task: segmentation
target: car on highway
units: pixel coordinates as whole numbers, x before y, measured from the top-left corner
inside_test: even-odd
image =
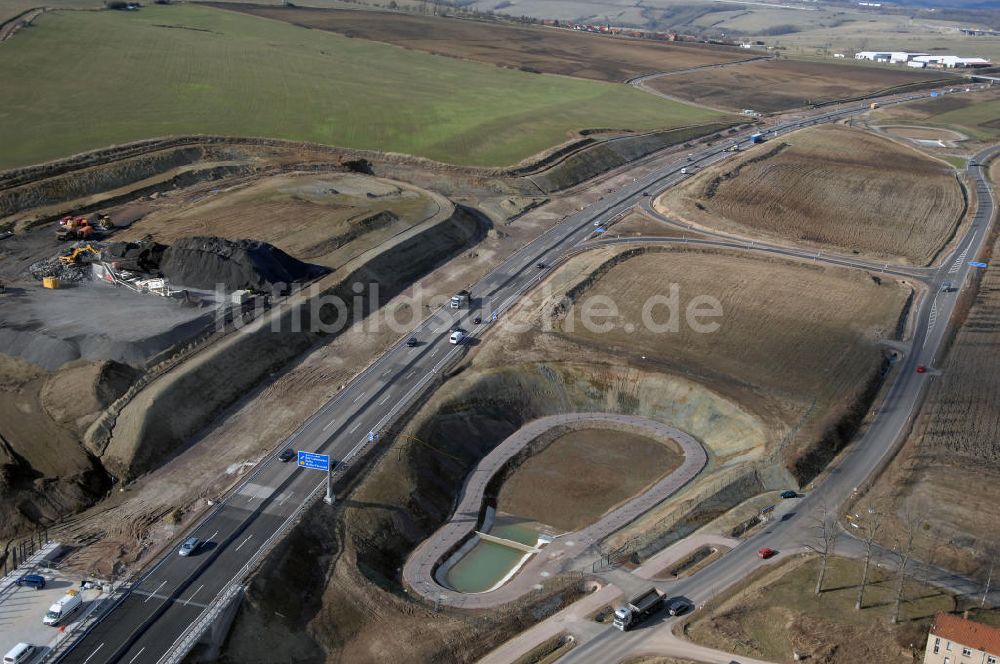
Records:
[[[765,547],[758,550],[758,557],[765,560],[770,558],[776,555],[777,551],[768,547]]]
[[[197,537],[189,537],[183,542],[178,551],[178,555],[185,557],[190,556],[196,553],[201,543],[200,539]]]
[[[536,266],[538,269],[545,269],[547,266],[547,264],[543,262],[538,262],[537,261]]]
[[[927,367],[923,364],[918,364],[916,368],[916,373],[921,374],[926,373],[927,371]]]
[[[297,456],[295,451],[291,448],[287,448],[280,453],[278,457],[279,461],[285,463],[291,460]]]
[[[786,490],[780,493],[780,498],[784,499],[798,498],[798,493],[794,490]]]
[[[14,583],[19,587],[30,587],[36,590],[44,589],[46,585],[46,580],[44,576],[36,574],[30,574],[19,577]]]
[[[415,337],[411,337],[406,341],[406,346],[412,348],[417,346],[418,345],[418,341]]]
[[[952,282],[948,281],[946,281],[942,283],[941,288],[941,292],[946,292],[944,293],[950,292],[953,290],[953,286]]]
[[[456,328],[451,334],[449,340],[450,344],[460,344],[464,339],[466,335],[466,331],[461,328]]]
[[[688,168],[686,167],[682,168],[681,167],[680,173],[686,175],[688,172]]]

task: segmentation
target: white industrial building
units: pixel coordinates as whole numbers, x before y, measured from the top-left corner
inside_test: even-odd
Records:
[[[866,60],[887,63],[905,63],[910,61],[917,57],[929,55],[925,53],[919,53],[887,51],[863,51],[855,54],[855,60]]]
[[[987,67],[991,66],[991,61],[983,58],[967,58],[949,55],[922,55],[912,59],[906,65],[916,68],[932,67],[951,68],[970,68]]]

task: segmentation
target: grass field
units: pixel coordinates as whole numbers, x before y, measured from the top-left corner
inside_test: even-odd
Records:
[[[684,185],[666,194],[660,201],[673,212],[696,223],[750,237],[798,243],[920,265],[928,264],[950,237],[963,210],[962,190],[950,167],[914,149],[864,131],[837,126],[822,126],[804,130],[749,150],[740,157],[706,169]]]
[[[584,429],[563,434],[538,453],[531,456],[504,482],[498,497],[497,507],[501,511],[541,522],[568,532],[577,530],[594,522],[616,505],[641,493],[660,478],[679,467],[683,457],[676,451],[658,441],[628,432],[593,429]],[[644,459],[642,465],[629,462],[638,458]]]
[[[809,61],[781,59],[746,63],[735,66],[669,76],[649,81],[650,86],[676,98],[727,110],[751,108],[760,112],[774,112],[868,94],[896,86],[942,78],[941,74],[918,72],[911,70]]]
[[[623,81],[636,75],[660,71],[672,71],[696,66],[741,60],[750,56],[733,48],[661,43],[600,36],[567,30],[449,18],[438,18],[399,13],[391,14],[369,11],[267,7],[252,5],[218,5],[307,27],[332,31],[351,36],[394,44],[410,49],[498,65],[614,82]]]
[[[872,583],[866,588],[864,608],[858,612],[854,608],[861,571],[861,562],[839,558],[830,558],[823,594],[814,595],[819,558],[787,562],[755,581],[721,604],[691,618],[684,633],[695,642],[743,655],[761,658],[776,662],[793,662],[793,649],[806,656],[805,661],[829,664],[836,662],[875,662],[909,664],[921,656],[931,618],[937,611],[955,611],[956,599],[914,579],[906,580],[898,625],[890,624],[897,578],[877,567],[872,570]]]
[[[1000,90],[989,90],[982,92],[942,97],[924,100],[877,111],[874,115],[880,124],[890,124],[898,122],[937,126],[954,129],[974,139],[985,141],[993,140],[1000,137]]]
[[[0,64],[4,93],[0,106],[0,167],[13,167],[145,137],[190,133],[267,136],[415,154],[454,163],[497,166],[514,163],[566,139],[575,129],[601,127],[644,129],[678,126],[716,119],[718,115],[681,104],[665,102],[625,86],[528,73],[425,54],[221,10],[194,6],[148,6],[137,12],[51,12],[4,44]]]

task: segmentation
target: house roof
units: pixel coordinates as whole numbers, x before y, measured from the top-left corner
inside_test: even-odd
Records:
[[[945,613],[938,613],[935,617],[931,630],[932,634],[970,648],[987,652],[992,655],[1000,655],[1000,629]]]

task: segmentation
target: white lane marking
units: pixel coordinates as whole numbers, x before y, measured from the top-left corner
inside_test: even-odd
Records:
[[[406,379],[410,379],[411,378],[416,374],[416,370],[412,370],[411,372],[407,374]]]
[[[104,643],[103,642],[85,659],[83,664],[87,664],[94,655],[103,647]]]
[[[388,375],[392,371],[392,367],[390,367],[387,369],[381,374],[383,377]]]
[[[352,402],[353,403],[355,403],[365,396],[365,392],[361,392]]]
[[[385,396],[378,402],[378,405],[383,405],[388,401],[391,396],[391,392],[387,392]]]
[[[132,659],[130,659],[128,664],[133,664],[133,662],[141,656],[145,649],[145,647],[142,647],[135,656],[134,655]]]
[[[349,431],[349,433],[354,433],[360,426],[360,422],[359,420]]]
[[[251,534],[242,542],[236,547],[235,551],[240,551],[238,550],[249,541],[253,536],[253,534]]]
[[[217,529],[212,535],[208,537],[206,541],[210,541],[217,535],[219,531]]]
[[[278,504],[279,508],[282,505],[290,498],[295,494],[291,491],[286,494]]]
[[[147,598],[144,602],[144,603],[148,603],[149,600],[153,598],[166,583],[166,581],[163,581]]]
[[[327,424],[323,427],[323,431],[327,431],[328,429],[336,424],[336,418],[334,418]]]
[[[194,599],[195,595],[204,587],[204,584],[202,584],[194,591],[188,599],[183,602],[183,603],[186,607],[190,601]]]

